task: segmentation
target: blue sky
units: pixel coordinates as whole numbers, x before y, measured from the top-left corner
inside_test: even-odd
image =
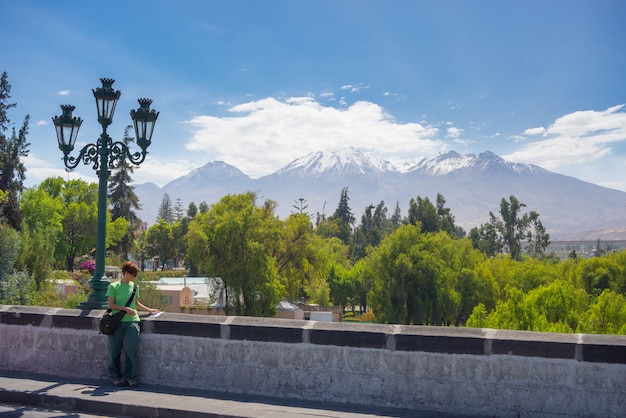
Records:
[[[211,161],[223,160],[255,178],[273,172],[295,159],[313,151],[332,151],[351,146],[397,163],[416,160],[452,150],[465,154],[492,151],[511,161],[533,163],[553,171],[626,192],[626,2],[605,0],[446,1],[366,0],[272,1],[65,1],[3,0],[2,9],[0,71],[6,71],[12,87],[12,101],[18,104],[9,115],[17,127],[27,113],[31,116],[30,145],[26,186],[31,186],[50,176],[66,176],[50,118],[60,113],[59,104],[75,104],[74,114],[84,119],[77,145],[95,142],[100,133],[92,90],[100,85],[100,77],[112,78],[122,94],[109,135],[120,140],[139,97],[149,97],[160,114],[147,160],[133,174],[136,183],[151,181],[161,185]],[[68,175],[96,181],[95,173],[88,165]]]

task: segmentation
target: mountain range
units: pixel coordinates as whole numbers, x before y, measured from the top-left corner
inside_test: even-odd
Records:
[[[457,223],[467,231],[488,221],[490,211],[498,215],[502,198],[508,199],[512,195],[527,206],[521,212],[536,211],[553,240],[626,240],[626,192],[610,189],[546,170],[536,165],[510,162],[491,152],[463,155],[453,151],[398,167],[370,153],[365,153],[353,148],[348,148],[335,152],[314,152],[293,161],[272,174],[255,179],[248,176],[235,167],[221,161],[213,161],[161,187],[153,183],[134,185],[142,206],[138,215],[150,225],[155,222],[162,199],[167,193],[174,204],[180,199],[185,211],[191,202],[213,204],[226,195],[255,191],[261,204],[266,198],[278,202],[277,213],[283,219],[295,212],[301,198],[314,221],[317,213],[331,216],[338,205],[342,189],[347,186],[350,207],[359,223],[366,206],[384,201],[391,214],[399,204],[403,216],[407,216],[407,209],[411,198],[428,198],[435,204],[437,193],[442,194]]]

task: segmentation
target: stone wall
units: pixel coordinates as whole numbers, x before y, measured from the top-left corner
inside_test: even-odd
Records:
[[[142,321],[141,354],[141,381],[150,384],[323,401],[385,406],[483,416],[557,417],[568,416],[612,417],[622,416],[626,410],[626,336],[533,333],[483,329],[337,323],[261,318],[213,316],[165,313],[158,318],[143,317]],[[106,336],[97,333],[97,323],[102,312],[0,305],[0,369],[97,380],[105,380]]]

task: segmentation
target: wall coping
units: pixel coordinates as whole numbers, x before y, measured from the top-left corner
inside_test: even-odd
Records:
[[[486,356],[495,355],[507,355],[570,360],[595,363],[626,364],[626,336],[590,334],[571,334],[500,330],[481,328],[466,328],[349,323],[345,322],[336,323],[272,318],[202,315],[178,313],[164,313],[156,318],[140,312],[142,333],[156,335],[173,335],[239,341],[249,341],[337,346],[395,351]],[[0,325],[63,328],[98,332],[98,322],[104,311],[9,305],[0,305]]]

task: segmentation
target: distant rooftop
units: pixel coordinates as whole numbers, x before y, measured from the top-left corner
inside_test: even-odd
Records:
[[[186,285],[203,284],[213,284],[219,281],[221,281],[220,278],[212,277],[211,278],[207,277],[162,277],[156,282],[160,284],[175,285],[181,285],[188,284]]]

